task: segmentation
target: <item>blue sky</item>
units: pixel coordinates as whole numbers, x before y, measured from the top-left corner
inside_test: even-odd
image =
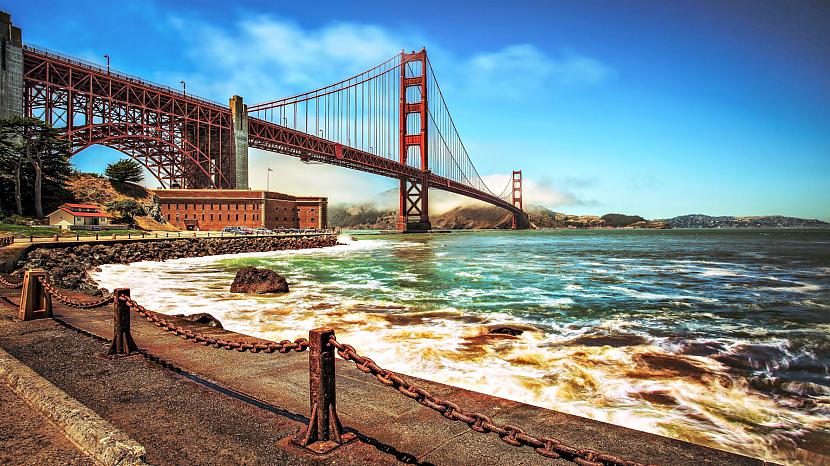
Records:
[[[24,41],[98,62],[108,53],[115,69],[173,86],[185,79],[188,92],[223,102],[237,92],[250,104],[312,89],[375,65],[400,50],[426,47],[462,136],[481,174],[497,188],[514,167],[525,171],[527,200],[569,213],[596,214],[623,212],[658,218],[690,213],[749,215],[779,214],[830,219],[830,3],[823,1],[681,1],[477,2],[420,2],[416,5],[390,2],[151,2],[53,2],[47,9],[39,2],[2,1],[0,5],[22,29]],[[270,182],[273,190],[329,194],[331,201],[358,201],[395,186],[391,180],[333,167],[307,166],[285,156],[252,152],[252,186],[265,187],[264,166],[272,167],[283,176]],[[98,170],[119,154],[106,148],[91,148],[75,157],[81,169]]]

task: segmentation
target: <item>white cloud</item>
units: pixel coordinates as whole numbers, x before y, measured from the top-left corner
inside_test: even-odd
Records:
[[[472,85],[466,88],[472,92],[517,98],[530,98],[537,91],[547,85],[553,84],[564,85],[598,85],[615,76],[616,72],[610,67],[595,59],[568,51],[562,52],[557,56],[550,56],[536,46],[529,44],[519,44],[505,47],[499,51],[479,53],[462,62],[461,68],[467,70],[466,77]]]
[[[174,16],[167,20],[179,32],[190,61],[181,66],[189,72],[174,71],[155,77],[162,82],[178,82],[184,76],[189,92],[224,102],[233,94],[241,95],[249,105],[288,96],[336,82],[365,70],[389,58],[402,49],[412,49],[427,42],[417,35],[406,35],[369,24],[339,22],[308,29],[294,22],[270,16],[258,16],[233,23],[231,27],[220,27],[186,16]],[[445,91],[451,88],[455,94],[490,94],[519,99],[533,98],[538,90],[552,83],[561,86],[601,84],[614,76],[615,71],[598,60],[566,50],[554,57],[532,44],[514,44],[495,51],[480,51],[467,56],[457,56],[439,45],[430,44],[430,55]],[[251,187],[265,188],[266,167],[270,166],[279,172],[272,179],[271,188],[289,193],[327,195],[332,203],[365,201],[367,193],[378,193],[398,186],[396,181],[332,166],[308,166],[293,158],[251,150],[250,162]],[[525,202],[553,207],[578,203],[572,194],[554,188],[549,182],[525,179]],[[439,194],[431,197],[432,211],[436,213],[466,203],[465,199],[456,196]],[[492,175],[486,179],[500,178],[499,188],[506,183],[508,175]]]
[[[524,177],[522,185],[523,205],[541,205],[550,208],[572,205],[578,205],[583,203],[576,196],[571,193],[555,187],[553,182],[548,179],[537,180]],[[492,190],[501,189],[508,185],[512,175],[508,174],[496,174],[481,177]],[[496,196],[502,193],[495,192]]]

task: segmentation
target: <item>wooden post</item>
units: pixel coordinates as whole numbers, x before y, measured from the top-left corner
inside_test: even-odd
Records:
[[[127,303],[119,299],[123,296],[130,297],[130,290],[127,288],[118,288],[113,291],[114,300],[113,305],[113,334],[112,343],[107,353],[107,356],[114,357],[119,357],[128,356],[138,351],[138,348],[131,335],[130,328],[130,309]]]
[[[343,433],[342,425],[337,415],[336,410],[335,363],[334,347],[328,342],[334,334],[334,330],[327,328],[318,328],[309,331],[309,370],[310,392],[310,411],[309,426],[292,440],[297,444],[319,454],[326,453],[337,447],[355,439],[356,435],[350,432]]]
[[[47,271],[40,269],[32,269],[26,271],[24,276],[18,317],[24,321],[32,320],[41,318],[52,317],[52,306],[51,297],[37,278],[48,279]]]

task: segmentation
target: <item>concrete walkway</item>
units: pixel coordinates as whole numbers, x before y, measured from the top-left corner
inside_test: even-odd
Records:
[[[368,444],[383,445],[397,457],[411,463],[500,465],[511,464],[574,464],[561,460],[547,460],[528,448],[516,448],[503,443],[496,435],[476,433],[462,423],[451,421],[378,383],[374,378],[359,371],[350,363],[337,359],[337,399],[338,411],[345,427],[355,429]],[[438,396],[455,402],[467,411],[474,410],[490,415],[496,422],[514,424],[535,435],[549,435],[577,448],[590,448],[642,463],[673,465],[763,465],[762,461],[626,428],[548,410],[410,377]],[[202,346],[165,332],[133,313],[133,334],[138,346],[192,374],[196,374],[221,386],[281,409],[288,418],[303,419],[308,415],[308,353],[271,354],[263,353],[253,354]],[[70,324],[107,338],[112,333],[112,316],[110,308],[79,310],[56,305],[54,315]],[[256,340],[251,337],[203,326],[171,317],[183,326],[212,336],[238,340]],[[308,335],[298,329],[297,335],[285,335],[286,340]],[[0,295],[17,297],[17,293],[0,291]],[[127,365],[140,363],[125,360],[118,364]],[[350,341],[356,348],[360,351],[360,341]],[[22,327],[33,323],[18,323]]]

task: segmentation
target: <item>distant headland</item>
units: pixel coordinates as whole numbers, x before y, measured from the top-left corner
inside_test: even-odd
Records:
[[[830,228],[830,223],[815,219],[805,219],[778,215],[762,216],[711,216],[700,214],[684,215],[666,219],[646,219],[640,216],[611,213],[602,216],[590,215],[571,215],[553,211],[541,206],[531,205],[526,207],[531,223],[535,228],[600,229],[626,228],[631,229],[714,228]],[[443,213],[432,216],[432,227],[442,229],[492,229],[509,228],[511,224],[510,215],[497,206],[459,206]],[[380,209],[368,204],[360,205],[342,205],[330,207],[329,222],[330,226],[351,229],[386,230],[395,228],[398,211]]]

